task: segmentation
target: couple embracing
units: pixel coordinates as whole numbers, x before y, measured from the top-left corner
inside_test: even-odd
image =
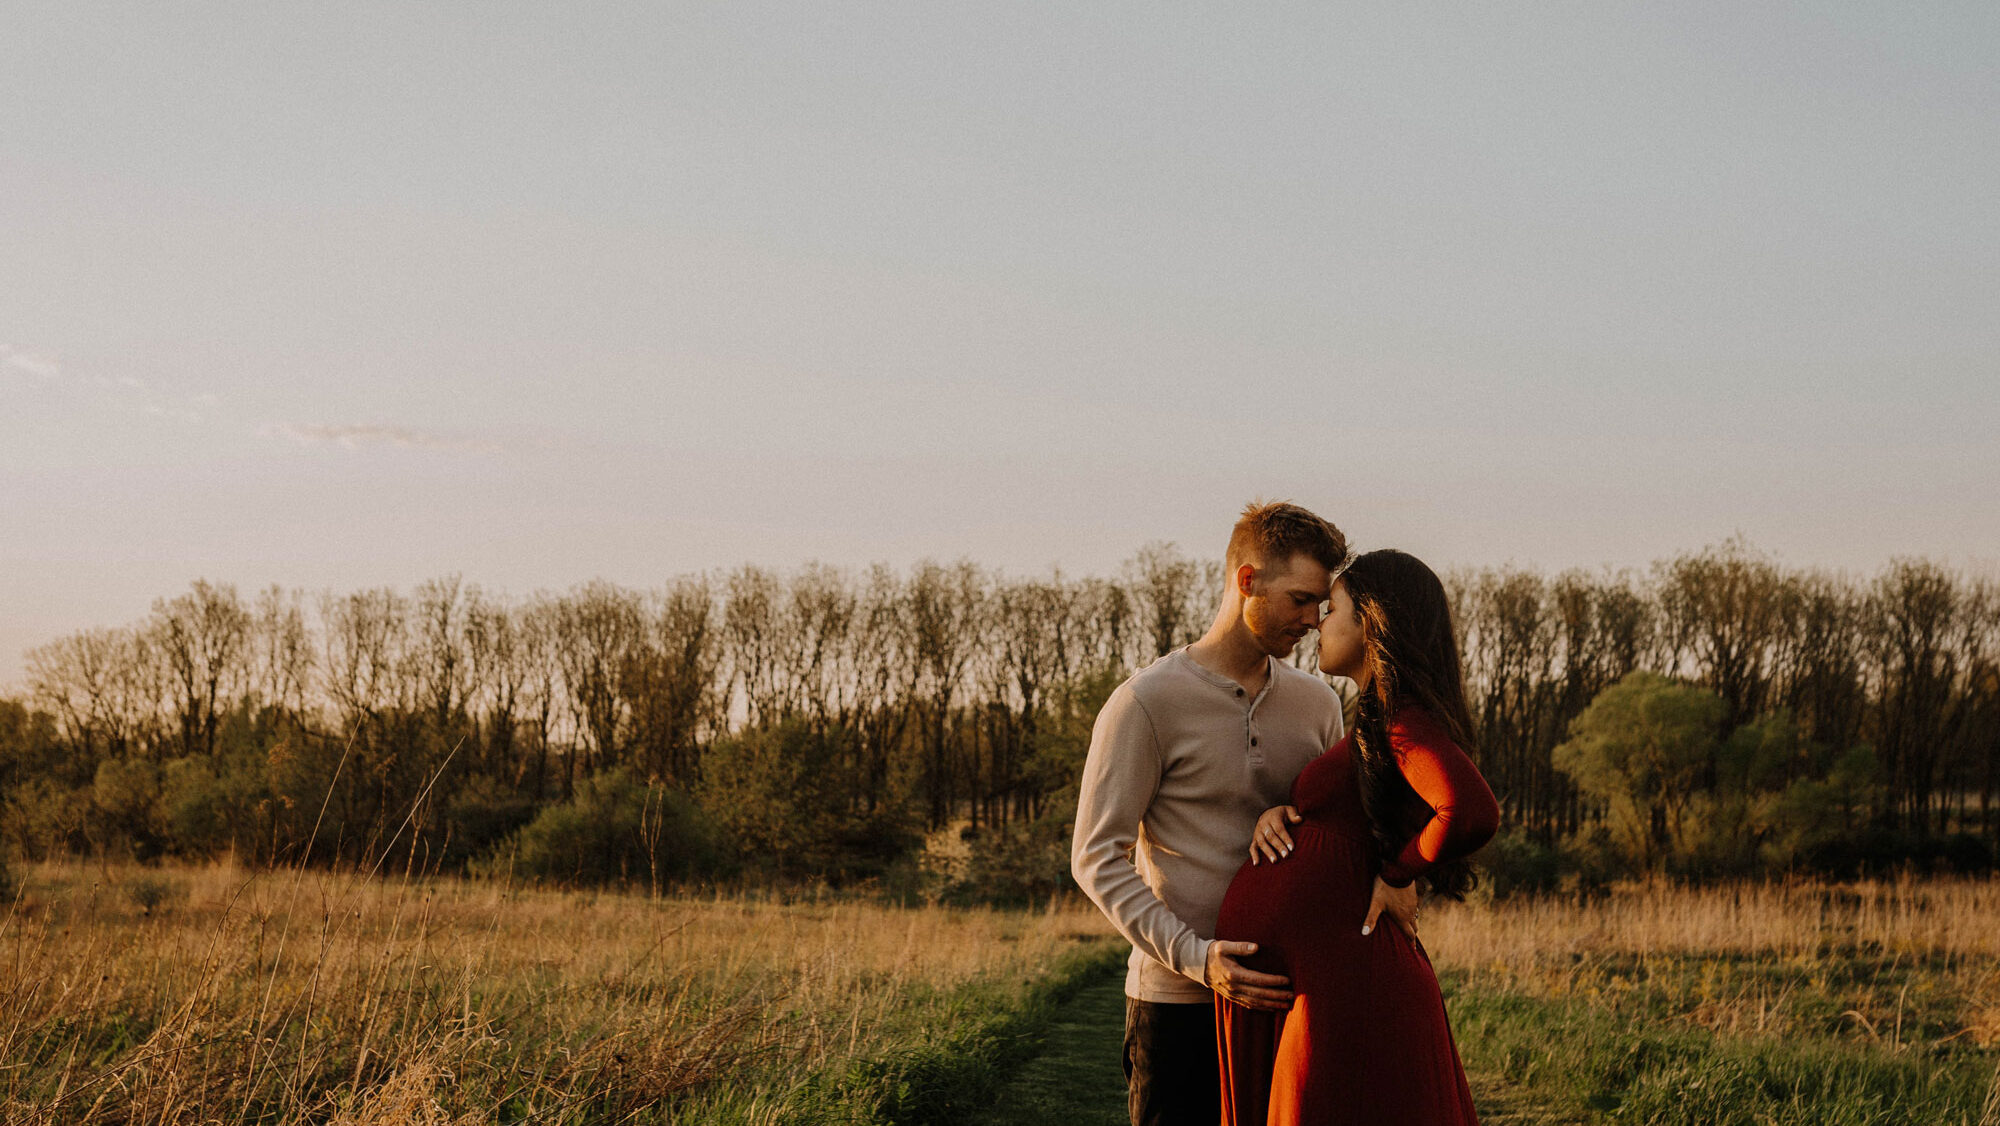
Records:
[[[1448,602],[1436,574],[1407,553],[1377,550],[1350,560],[1344,536],[1330,523],[1294,504],[1250,505],[1229,538],[1222,608],[1202,639],[1160,658],[1115,689],[1098,717],[1084,769],[1071,858],[1076,881],[1134,946],[1126,979],[1125,1067],[1132,1124],[1452,1126],[1476,1120],[1430,961],[1417,939],[1420,880],[1435,894],[1461,895],[1470,882],[1466,857],[1494,834],[1499,816],[1494,797],[1467,755],[1471,733]],[[1350,697],[1283,660],[1314,629],[1319,630],[1319,669],[1353,686]]]

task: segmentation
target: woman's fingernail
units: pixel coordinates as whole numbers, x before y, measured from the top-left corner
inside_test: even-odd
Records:
[[[1371,927],[1364,925],[1361,929],[1361,934],[1364,936],[1368,936],[1371,932]]]

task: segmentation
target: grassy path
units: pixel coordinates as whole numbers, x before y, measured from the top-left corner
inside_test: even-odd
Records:
[[[1055,1122],[1085,1126],[1122,1126],[1127,1121],[1124,1078],[1120,1060],[1124,1013],[1123,972],[1110,974],[1082,989],[1061,1007],[1048,1029],[1042,1053],[1023,1065],[989,1110],[974,1121],[976,1126],[1019,1126]],[[1470,1078],[1482,1122],[1488,1126],[1525,1126],[1582,1120],[1544,1114],[1527,1093],[1495,1074],[1473,1073]]]
[[[1063,1123],[1078,1126],[1122,1126],[1127,1120],[1121,1054],[1124,1014],[1122,959],[1120,967],[1080,990],[1063,1005],[1048,1028],[1042,1053],[1022,1066],[988,1112],[974,1121],[979,1126],[1022,1126],[1045,1123]]]

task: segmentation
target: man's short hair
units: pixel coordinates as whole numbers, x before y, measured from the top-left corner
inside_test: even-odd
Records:
[[[1231,575],[1245,562],[1262,568],[1274,566],[1302,553],[1325,566],[1330,572],[1339,570],[1349,553],[1345,537],[1334,525],[1306,509],[1286,501],[1254,502],[1247,505],[1232,531],[1226,555],[1226,566]]]

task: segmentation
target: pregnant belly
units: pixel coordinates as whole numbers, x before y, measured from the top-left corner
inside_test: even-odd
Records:
[[[1366,912],[1373,876],[1372,852],[1368,842],[1345,832],[1328,829],[1309,820],[1291,828],[1296,846],[1290,856],[1276,862],[1245,863],[1231,881],[1217,918],[1217,939],[1257,942],[1262,948],[1249,964],[1266,972],[1283,972],[1284,949],[1299,945],[1302,936],[1351,922],[1357,930]]]

